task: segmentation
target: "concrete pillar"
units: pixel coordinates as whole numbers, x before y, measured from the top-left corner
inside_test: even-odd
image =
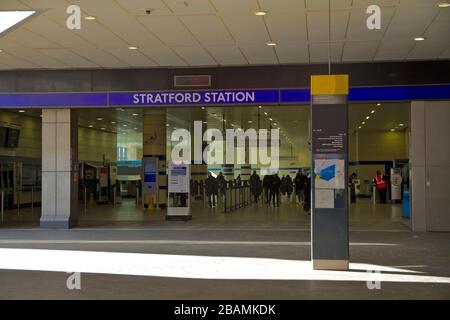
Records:
[[[68,109],[42,109],[42,213],[40,223],[40,227],[61,228],[68,228],[75,227],[77,223],[78,207],[78,182],[79,178],[78,163],[78,148],[77,117],[76,110]]]
[[[157,199],[159,207],[163,209],[167,207],[167,186],[166,163],[166,110],[145,110],[143,117],[143,157],[158,157],[158,183],[159,187],[158,194],[158,199]]]
[[[410,171],[411,205],[411,214],[412,230],[418,232],[426,231],[426,185],[425,162],[426,158],[425,123],[425,105],[424,101],[415,101],[411,103],[411,111],[410,116],[411,120],[411,124],[410,165],[411,163]]]

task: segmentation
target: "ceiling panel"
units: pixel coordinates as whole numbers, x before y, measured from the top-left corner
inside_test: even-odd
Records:
[[[328,13],[324,11],[311,11],[313,12],[308,12],[307,16],[309,36],[310,41],[328,41]],[[350,11],[336,11],[332,13],[331,20],[331,40],[341,40],[345,39],[347,24],[350,15]]]
[[[272,12],[277,14],[282,13],[291,13],[300,14],[305,12],[305,0],[279,0],[275,1],[271,0],[259,0],[262,9],[272,13]]]
[[[66,48],[92,48],[96,45],[92,43],[85,40],[78,35],[78,32],[73,32],[69,30],[64,26],[59,25],[53,21],[41,16],[27,23],[26,28],[33,31],[35,33],[50,39],[59,46]]]
[[[344,46],[343,57],[342,61],[372,61],[375,56],[379,43],[378,41],[359,41],[357,42],[346,42]]]
[[[29,6],[26,5],[17,0],[4,0],[0,1],[0,10],[25,10],[29,9]]]
[[[395,42],[387,40],[382,40],[379,47],[376,55],[374,60],[380,60],[384,61],[389,60],[398,60],[405,59],[407,55],[411,50],[415,44],[414,40],[410,39],[403,39],[401,40],[399,39]]]
[[[60,47],[57,43],[53,41],[43,37],[38,34],[26,29],[22,27],[5,34],[2,38],[3,39],[18,43],[25,47],[32,48],[47,48]]]
[[[233,37],[239,45],[260,45],[264,44],[270,40],[265,27],[263,17],[254,16],[253,14],[238,14],[240,13],[233,14],[227,13],[222,16],[225,23],[228,29],[232,33]]]
[[[138,14],[145,14],[145,9],[152,9],[152,15],[163,15],[171,13],[170,9],[160,0],[132,0],[134,1],[126,0],[116,0],[117,3],[123,8],[130,13],[135,15]]]
[[[396,37],[405,37],[413,38],[422,35],[428,25],[430,25],[440,9],[436,6],[423,6],[399,6],[396,10],[388,29],[385,34],[385,37],[389,38]]]
[[[309,45],[310,57],[310,63],[328,62],[328,44],[324,43],[314,43]],[[331,60],[334,62],[341,61],[342,52],[343,48],[343,43],[332,43],[330,52]]]
[[[241,46],[242,51],[250,64],[274,64],[278,63],[275,53],[274,48],[262,45],[245,46]]]
[[[76,54],[69,50],[65,49],[41,49],[40,51],[44,54],[64,62],[71,68],[98,68],[98,65]]]
[[[381,29],[379,30],[375,29],[371,30],[367,28],[367,19],[369,16],[366,12],[367,7],[363,7],[360,9],[355,9],[351,10],[349,24],[347,32],[347,40],[360,40],[381,39],[383,36],[389,23],[391,20],[395,10],[393,7],[382,7]]]
[[[107,51],[110,53],[121,60],[128,64],[129,66],[134,67],[148,67],[157,66],[157,64],[142,53],[137,50],[130,50],[126,48],[114,48]]]
[[[182,24],[177,17],[171,16],[157,16],[153,17],[139,17],[138,19],[155,34],[167,45],[172,47],[179,46],[193,46],[198,45],[198,43],[188,30]]]
[[[204,16],[189,16],[181,17],[181,20],[187,27],[196,37],[202,44],[207,46],[234,45],[234,40],[229,33],[220,18],[214,15],[206,15]]]
[[[144,54],[148,56],[160,66],[187,66],[188,64],[179,57],[175,52],[175,51],[166,47],[156,47],[149,45],[139,46],[139,51],[143,52]]]
[[[38,49],[34,49],[32,50],[28,49],[24,50],[24,48],[20,47],[16,47],[14,48],[9,48],[8,53],[20,58],[24,59],[40,66],[44,66],[50,68],[66,68],[70,66],[63,61],[48,56],[44,54]]]
[[[214,8],[208,0],[198,0],[192,1],[188,0],[182,1],[184,0],[166,0],[164,1],[167,5],[173,12],[178,14],[209,13],[213,13],[215,12]]]
[[[112,55],[100,49],[74,49],[73,51],[83,57],[91,61],[92,61],[100,66],[105,68],[109,67],[113,68],[118,67],[127,67],[127,64],[123,61],[118,59]]]
[[[126,42],[131,45],[141,47],[139,46],[148,45],[161,47],[164,46],[162,42],[132,16],[127,14],[117,19],[100,19],[100,22],[110,30]]]
[[[225,47],[207,47],[208,51],[212,54],[216,61],[221,65],[239,65],[246,64],[247,62],[242,54],[238,48],[234,46],[229,46]]]
[[[397,5],[399,2],[399,0],[353,0],[352,8],[353,7],[354,8],[358,7],[362,7],[366,8],[371,5],[377,5],[381,7],[385,7],[390,6],[392,7]],[[387,8],[382,8],[382,11],[384,15],[384,9],[386,9]]]
[[[217,10],[218,12],[222,12],[235,13],[239,8],[239,12],[244,13],[244,12],[248,13],[252,13],[259,10],[257,0],[211,0],[211,2]]]
[[[305,42],[299,42],[298,44],[289,46],[281,45],[283,46],[277,46],[275,50],[281,63],[308,63],[309,61],[308,48],[308,44]]]
[[[293,12],[290,13],[269,15],[266,19],[267,25],[269,29],[272,40],[279,44],[286,45],[291,45],[300,42],[306,41],[308,36],[306,29],[306,15],[302,13],[300,14]],[[295,32],[286,32],[286,30],[295,30]]]
[[[41,10],[37,16],[28,20],[0,38],[0,49],[10,55],[0,66],[1,71],[9,66],[23,68],[27,65],[31,68],[60,68],[66,65],[71,68],[144,66],[231,65],[326,62],[327,58],[326,43],[328,39],[328,0],[96,0],[0,0],[0,9],[34,9]],[[435,0],[332,0],[332,22],[333,62],[341,62],[380,60],[432,59],[449,57],[450,9],[439,9]],[[82,20],[82,30],[67,30],[65,24],[68,15],[65,11],[69,4],[80,4],[84,15],[93,15],[97,17],[96,21]],[[366,7],[372,4],[380,5],[382,9],[382,30],[368,30],[366,26]],[[32,56],[20,51],[7,51],[10,46],[27,48],[38,53],[35,62],[22,60]],[[253,15],[256,10],[267,10],[267,15],[263,17]],[[415,43],[413,37],[424,35],[427,41]],[[132,53],[125,48],[130,45],[136,46],[140,49]],[[278,43],[274,49],[265,46],[270,40]],[[146,9],[152,10],[150,15],[145,14]]]
[[[35,68],[44,67],[37,64],[12,55],[7,52],[2,52],[0,55],[0,64],[4,64],[12,66],[15,68],[20,68],[18,69],[27,68],[31,68],[31,69]]]
[[[306,5],[307,9],[320,10],[328,10],[329,0],[306,0]],[[337,1],[331,1],[331,8],[334,9],[346,9],[350,8],[352,1],[353,0],[341,0]]]
[[[180,56],[192,66],[200,66],[215,65],[217,64],[204,48],[200,47],[196,46],[198,47],[178,47],[174,49]]]
[[[96,21],[87,21],[90,23],[84,23],[82,28],[79,30],[73,31],[82,37],[95,44],[99,48],[110,48],[125,47],[129,44],[126,42]]]

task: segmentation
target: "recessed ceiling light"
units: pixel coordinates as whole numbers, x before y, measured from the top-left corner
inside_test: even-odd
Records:
[[[96,17],[94,16],[85,16],[84,19],[87,20],[92,20],[90,21],[95,20],[96,20]]]
[[[381,106],[381,103],[377,103],[377,106]]]
[[[417,41],[423,41],[426,39],[423,37],[415,37],[414,40]]]
[[[17,112],[22,113],[26,112],[24,111],[26,110],[20,110]]]
[[[102,121],[104,119],[102,118],[97,118],[98,121]]]
[[[363,121],[362,124],[363,125],[367,122]]]
[[[268,46],[275,46],[278,44],[274,42],[269,42],[265,44]]]
[[[389,130],[392,132],[393,132],[396,130],[394,129]]]
[[[265,112],[263,113],[267,116],[268,115],[267,112]]]
[[[131,114],[134,116],[138,116],[140,114],[135,113]]]
[[[124,123],[123,127],[127,127],[126,123],[125,125]]]
[[[137,126],[136,128],[135,126],[134,130],[138,130]]]
[[[203,110],[206,108],[204,106],[200,108]]]
[[[93,128],[93,125],[88,125],[89,128]]]
[[[168,127],[171,125],[167,124],[165,125]]]
[[[358,129],[361,129],[362,127],[363,126],[358,126]]]
[[[405,125],[402,123],[400,123],[399,126],[402,127]]]
[[[207,124],[207,122],[205,121],[203,121],[203,124]]]
[[[115,121],[111,121],[111,124],[116,124],[116,122]]]
[[[370,116],[368,116],[367,115],[366,120],[369,120],[370,118]]]
[[[0,11],[0,34],[9,29],[20,22],[34,14],[37,11]]]
[[[372,109],[371,114],[375,113],[375,110],[373,110]]]
[[[252,123],[252,120],[248,120],[248,123]]]
[[[102,126],[101,130],[105,130],[104,126],[103,128]]]
[[[450,3],[444,2],[439,3],[437,4],[439,8],[446,8],[450,7]]]
[[[254,14],[257,16],[265,16],[267,13],[268,12],[262,11],[256,11]]]
[[[2,51],[4,50],[0,49],[0,53],[4,52]]]
[[[274,119],[270,118],[268,119],[271,121]]]
[[[259,109],[263,108],[261,107],[263,106],[258,106]]]
[[[136,50],[139,49],[135,46],[128,46],[128,49],[131,50]]]

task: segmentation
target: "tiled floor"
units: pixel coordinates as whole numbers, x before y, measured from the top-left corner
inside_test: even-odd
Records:
[[[38,216],[36,210],[32,221],[30,209],[21,209],[19,216],[16,211],[7,213],[7,222],[0,230],[0,299],[28,298],[33,299],[51,298],[64,299],[141,299],[306,299],[315,298],[338,299],[418,299],[450,299],[450,233],[412,233],[401,215],[401,205],[373,205],[369,200],[360,199],[350,209],[350,271],[312,271],[310,263],[310,217],[297,204],[286,202],[278,208],[256,204],[225,214],[219,208],[209,209],[200,202],[192,205],[193,221],[166,221],[164,210],[144,211],[136,209],[134,201],[125,201],[118,207],[99,205],[80,211],[79,228],[68,230],[49,230],[38,228]],[[81,271],[82,290],[68,290],[66,286],[67,272]],[[382,281],[380,290],[369,290],[367,286],[371,274],[366,271],[381,270]]]
[[[222,228],[263,227],[268,228],[277,227],[310,229],[310,216],[304,212],[301,206],[293,201],[283,198],[282,204],[279,208],[260,203],[250,205],[237,210],[225,213],[221,205],[211,209],[201,201],[193,202],[191,206],[192,216],[192,221],[185,222],[179,221],[165,221],[165,210],[144,210],[137,208],[134,199],[125,199],[115,207],[111,205],[100,205],[88,206],[86,212],[83,205],[80,206],[79,219],[79,227],[85,228],[96,227],[155,227]],[[350,229],[409,230],[408,219],[402,218],[402,204],[374,204],[368,199],[363,198],[352,204],[350,208]],[[40,207],[34,209],[33,216],[30,208],[22,208],[19,213],[15,210],[5,212],[5,222],[2,227],[38,227],[39,221]]]

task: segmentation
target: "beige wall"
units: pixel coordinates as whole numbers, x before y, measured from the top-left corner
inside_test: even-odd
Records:
[[[395,132],[385,131],[360,131],[358,134],[358,160],[356,156],[356,137],[354,132],[349,135],[349,161],[378,160],[408,159],[408,141],[406,138],[405,130]]]
[[[41,117],[38,118],[21,114],[16,111],[12,111],[0,110],[0,123],[4,125],[12,125],[20,127],[20,135],[18,148],[0,148],[0,155],[5,156],[15,156],[20,157],[41,158]]]
[[[450,231],[450,135],[450,101],[414,101],[411,105],[411,142],[410,173],[412,202],[411,207],[413,231]]]
[[[112,162],[117,162],[117,134],[94,129],[79,127],[78,130],[78,153],[79,161],[103,161],[103,156],[104,154],[106,159]]]

